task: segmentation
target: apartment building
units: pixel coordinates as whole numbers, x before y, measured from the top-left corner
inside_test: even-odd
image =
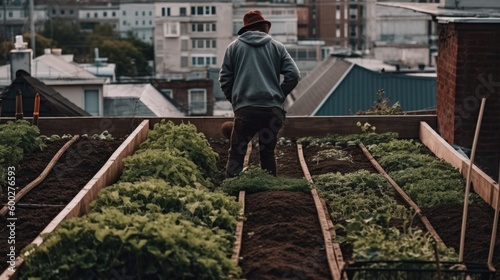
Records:
[[[191,1],[187,2],[171,1],[158,2],[154,4],[155,24],[155,69],[157,74],[172,73],[185,73],[195,71],[205,71],[210,68],[219,66],[222,60],[225,48],[232,40],[233,28],[232,24],[233,14],[233,7],[231,1],[225,0],[217,1]]]
[[[84,5],[80,6],[78,13],[78,19],[80,23],[80,29],[83,31],[91,32],[97,25],[102,24],[108,24],[112,26],[114,30],[118,30],[119,23],[120,19],[120,5],[112,4],[110,3],[106,5]]]
[[[121,37],[126,37],[129,32],[132,32],[137,38],[146,43],[153,45],[154,41],[154,30],[155,26],[154,19],[154,5],[151,3],[121,3],[119,9],[119,22],[117,30]]]

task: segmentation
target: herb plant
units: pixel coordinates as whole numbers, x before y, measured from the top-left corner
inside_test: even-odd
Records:
[[[179,213],[158,214],[154,215],[124,214],[116,209],[110,209],[103,213],[91,213],[83,217],[63,221],[56,230],[44,236],[44,243],[34,251],[35,245],[33,244],[25,248],[24,253],[29,252],[20,273],[20,279],[75,279],[113,279],[116,274],[129,275],[142,279],[229,279],[240,275],[240,269],[228,257],[224,249],[229,246],[229,241],[223,237],[215,234],[208,228],[195,226],[192,222],[182,219]]]
[[[225,179],[222,183],[220,188],[224,191],[232,195],[236,195],[243,190],[249,193],[254,193],[264,191],[293,191],[310,192],[309,182],[305,179],[289,178],[276,177],[259,167],[251,165],[248,169],[244,171],[237,177]]]
[[[154,129],[149,132],[146,140],[140,145],[141,149],[157,149],[164,150],[168,149],[176,152],[192,161],[199,167],[206,178],[211,178],[217,171],[216,161],[218,156],[212,149],[204,134],[198,132],[195,126],[191,124],[182,124],[176,125],[172,122],[163,120],[155,125]]]
[[[128,157],[123,160],[124,166],[123,173],[120,178],[120,181],[125,182],[146,181],[150,179],[163,179],[173,185],[186,186],[195,186],[196,184],[200,184],[206,187],[212,187],[212,183],[207,179],[205,179],[203,175],[196,165],[190,160],[184,157],[179,156],[172,154],[169,150],[145,149],[140,152]]]
[[[98,212],[105,212],[110,208],[115,208],[126,214],[133,214],[135,213],[143,215],[154,213],[163,213],[176,212],[180,213],[183,218],[194,223],[214,230],[221,229],[228,231],[228,236],[233,240],[236,223],[236,218],[239,214],[242,206],[232,197],[220,192],[214,192],[202,187],[197,188],[176,186],[162,180],[150,180],[145,182],[138,182],[132,183],[124,182],[115,184],[106,188],[99,192],[99,196],[91,205],[91,210]]]

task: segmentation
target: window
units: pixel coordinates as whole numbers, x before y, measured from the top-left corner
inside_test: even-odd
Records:
[[[116,12],[112,12],[112,17],[116,17]]]
[[[69,10],[69,14],[72,15],[74,14],[74,10]]]
[[[90,18],[90,13],[87,13],[87,18]]]
[[[169,7],[165,8],[166,7],[162,8],[162,16],[170,16],[171,14],[171,9]]]
[[[99,114],[99,90],[93,89],[91,90],[84,90],[84,109],[90,114],[94,116],[98,116]]]
[[[171,89],[161,89],[160,91],[166,96],[172,99],[173,99],[173,90]]]
[[[98,13],[96,11],[94,14],[94,18],[98,18]]]
[[[214,66],[217,64],[216,57],[213,55],[193,55],[192,58],[192,65],[195,66]]]
[[[103,12],[103,17],[107,17],[107,12]]]
[[[165,22],[164,25],[164,36],[167,37],[178,37],[180,34],[180,23],[178,22]]]
[[[126,16],[126,11],[122,11],[122,15],[125,16]]]
[[[56,15],[57,13],[57,12],[54,8],[52,11],[52,15]]]
[[[192,26],[192,32],[216,32],[216,24],[214,23],[193,23]]]
[[[144,10],[142,13],[142,16],[145,16],[146,15]]]
[[[214,6],[192,6],[191,9],[191,15],[216,15],[216,7]]]
[[[185,7],[181,7],[180,10],[180,16],[186,16],[187,15],[186,12],[187,14],[187,9]]]
[[[188,40],[186,39],[182,39],[181,42],[181,51],[188,51]]]
[[[188,67],[188,57],[186,56],[181,56],[181,67],[184,68]]]
[[[65,14],[65,10],[60,10],[60,14],[63,15]]]
[[[207,114],[207,98],[206,96],[207,94],[205,89],[191,89],[188,92],[189,115],[203,114]]]
[[[135,13],[135,16],[138,16],[139,15],[137,10]]]
[[[192,49],[216,49],[216,40],[214,39],[193,39],[192,42]]]

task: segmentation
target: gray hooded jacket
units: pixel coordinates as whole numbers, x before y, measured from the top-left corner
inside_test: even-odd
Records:
[[[269,107],[278,107],[283,109],[283,104],[287,95],[296,87],[300,78],[300,74],[297,66],[283,45],[264,32],[254,31],[247,31],[240,36],[227,47],[221,67],[219,78],[221,88],[227,99],[231,102],[234,111],[240,108],[248,106]],[[280,84],[280,73],[284,78]]]

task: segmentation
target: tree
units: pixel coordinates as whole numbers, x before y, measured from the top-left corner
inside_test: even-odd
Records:
[[[51,39],[47,38],[40,34],[35,34],[35,46],[36,50],[34,50],[34,56],[36,57],[42,54],[43,54],[45,49],[50,48],[50,49],[56,47],[56,46],[55,42]],[[25,33],[24,32],[23,37],[24,42],[31,42],[31,33]],[[32,48],[31,45],[30,48]]]
[[[144,42],[139,39],[132,31],[128,31],[126,36],[126,40],[130,42],[136,47],[138,48],[145,58],[147,60],[154,60],[154,47],[150,44]]]
[[[64,53],[70,53],[76,55],[82,54],[86,52],[85,39],[85,35],[81,31],[78,22],[74,21],[58,19],[51,19],[45,22],[43,30],[40,34],[45,37],[53,40],[53,46],[57,46],[63,49]]]
[[[86,39],[86,41],[87,45],[91,47],[91,53],[94,48],[99,47],[99,46],[104,40],[115,39],[119,39],[119,38],[118,34],[114,31],[112,26],[109,24],[99,24],[94,27],[92,34],[89,35]]]
[[[147,71],[148,67],[147,62],[144,57],[141,53],[133,44],[128,41],[119,39],[106,39],[101,42],[99,49],[103,57],[108,57],[108,62],[116,64],[116,68],[117,76],[135,76],[144,71]]]
[[[5,64],[10,60],[9,57],[9,53],[14,47],[14,43],[1,37],[0,38],[0,65],[4,65]]]

